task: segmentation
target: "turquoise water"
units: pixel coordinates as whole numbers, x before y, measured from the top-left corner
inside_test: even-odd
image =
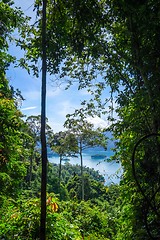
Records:
[[[99,151],[95,150],[95,152],[92,148],[92,150],[88,150],[82,154],[83,158],[83,166],[84,166],[91,168],[95,168],[94,169],[99,171],[100,175],[103,175],[105,179],[106,182],[105,185],[111,183],[111,182],[118,183],[120,182],[119,177],[117,177],[117,175],[120,176],[120,172],[119,174],[115,174],[117,170],[118,171],[120,169],[121,165],[117,163],[109,163],[103,159],[95,159],[91,158],[91,155],[96,154],[104,154],[109,158],[114,153],[111,151],[105,151],[101,150]],[[73,165],[73,164],[77,164],[79,165],[81,164],[80,159],[80,157],[76,158],[68,158],[70,159],[69,163]],[[49,158],[49,162],[59,164],[59,158],[58,156],[54,156],[54,157]],[[65,162],[61,162],[64,164],[65,164]]]

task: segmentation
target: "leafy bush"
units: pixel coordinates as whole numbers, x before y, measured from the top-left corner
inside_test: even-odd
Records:
[[[0,239],[6,239],[4,240],[15,239],[23,240],[28,239],[39,239],[40,219],[40,199],[22,199],[17,201],[10,199],[6,201],[1,209],[0,214],[1,218],[0,223]],[[59,202],[58,199],[53,197],[48,197],[47,204],[46,230],[46,235],[47,233],[46,239],[55,239],[70,240],[74,239],[76,240],[81,239],[80,232],[78,231],[78,227],[68,221],[61,213],[57,213],[58,205],[55,201]]]
[[[68,201],[70,202],[65,202],[62,204],[63,210],[63,214],[68,221],[72,222],[78,226],[80,230],[81,234],[83,238],[86,237],[93,239],[95,239],[90,237],[96,236],[95,240],[96,239],[107,239],[107,238],[111,239],[116,233],[116,220],[113,214],[110,213],[106,211],[102,211],[104,210],[98,207],[100,206],[94,206],[94,208],[91,208],[88,203],[83,201],[79,203],[74,201],[74,202]]]

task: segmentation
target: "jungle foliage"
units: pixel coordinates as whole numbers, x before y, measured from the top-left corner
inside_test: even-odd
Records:
[[[93,97],[89,103],[85,101],[81,104],[85,107],[85,114],[105,114],[111,124],[105,131],[111,131],[115,143],[114,154],[110,161],[122,162],[123,174],[119,185],[104,186],[101,182],[94,179],[92,170],[92,178],[84,173],[84,179],[87,192],[84,188],[84,201],[81,201],[81,180],[76,171],[72,170],[73,177],[67,176],[71,166],[66,164],[67,169],[60,172],[62,177],[60,185],[57,173],[59,168],[48,163],[48,193],[46,205],[47,209],[46,226],[46,239],[128,239],[160,239],[160,192],[160,185],[159,181],[160,171],[160,121],[160,87],[159,80],[160,72],[159,68],[160,56],[159,44],[160,34],[160,2],[156,0],[136,1],[103,0],[53,1],[47,0],[47,37],[46,41],[47,47],[47,71],[51,74],[58,74],[61,78],[66,77],[68,82],[67,89],[74,81],[79,82],[79,89],[86,87]],[[33,71],[34,75],[39,76],[39,71],[37,63],[42,57],[42,0],[36,0],[34,5],[37,15],[37,22],[31,26],[27,23],[29,18],[24,16],[23,12],[19,9],[12,7],[12,0],[1,0],[0,6],[0,141],[0,239],[38,239],[40,222],[40,201],[39,194],[40,190],[41,168],[40,156],[36,144],[38,136],[32,133],[33,129],[23,119],[22,113],[18,109],[18,96],[23,100],[21,94],[10,86],[6,76],[6,71],[11,63],[15,63],[16,58],[8,53],[9,42],[13,40],[12,34],[16,28],[19,32],[21,39],[15,39],[16,44],[26,51],[24,58],[19,59],[16,64],[27,69],[29,73]],[[104,96],[104,90],[110,86],[110,99]],[[96,79],[101,75],[101,81]],[[74,123],[71,118],[70,123]]]

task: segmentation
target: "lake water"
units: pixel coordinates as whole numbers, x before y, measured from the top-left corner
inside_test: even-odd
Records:
[[[120,170],[121,166],[120,163],[109,163],[103,159],[95,159],[91,158],[91,155],[96,154],[103,154],[107,156],[108,159],[114,153],[111,151],[105,151],[101,150],[99,151],[95,150],[91,149],[93,150],[88,150],[83,152],[82,157],[83,155],[83,166],[89,167],[90,168],[94,168],[94,169],[99,171],[100,175],[103,175],[105,179],[106,182],[105,185],[111,183],[111,182],[118,183],[120,182],[119,177],[117,177],[117,175],[119,176],[122,174],[117,174],[116,171]],[[68,158],[70,159],[69,163],[73,165],[73,164],[77,164],[79,165],[81,164],[80,159],[80,157],[76,158]],[[48,158],[49,162],[59,164],[59,157],[57,156],[53,156],[55,157]],[[62,164],[65,164],[64,160],[63,162],[62,160]],[[120,172],[122,172],[121,170]]]

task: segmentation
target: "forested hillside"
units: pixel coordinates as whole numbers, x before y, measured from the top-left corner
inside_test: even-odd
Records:
[[[34,8],[36,19],[34,23],[30,24],[30,17],[26,17],[21,9],[17,8],[12,0],[0,0],[0,7],[0,236],[0,240],[18,239],[23,240],[32,239],[37,240],[56,239],[60,240],[81,239],[101,240],[106,239],[121,240],[160,239],[160,113],[160,47],[159,43],[160,35],[160,2],[156,0],[137,1],[121,0],[81,0],[67,1],[35,0],[30,7]],[[58,80],[60,86],[62,82],[67,82],[66,91],[76,82],[79,90],[84,89],[92,96],[90,100],[81,101],[81,108],[67,114],[64,126],[66,130],[55,133],[48,123],[46,115],[46,77],[54,74]],[[7,77],[7,71],[11,66],[25,69],[27,74],[32,74],[37,77],[41,76],[42,69],[42,110],[40,115],[24,116],[20,110],[24,98],[21,93],[21,89],[15,89]],[[104,178],[98,172],[83,166],[83,150],[97,146],[107,149],[108,135],[114,143],[112,156],[108,161],[113,162],[120,162],[123,170],[119,184],[111,184],[104,187]],[[86,117],[96,117],[105,117],[109,124],[102,128],[95,129],[93,124],[87,121]],[[62,159],[77,155],[81,156],[81,166],[73,166],[68,163],[61,165]],[[47,147],[59,155],[60,161],[58,165],[49,163],[47,157]],[[22,51],[23,57],[14,56],[10,55],[9,46],[14,42],[18,51]],[[43,65],[39,66],[42,59]]]

